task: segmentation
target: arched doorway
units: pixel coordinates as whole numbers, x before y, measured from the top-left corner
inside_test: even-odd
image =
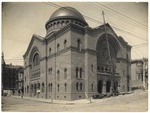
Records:
[[[37,89],[36,88],[36,84],[34,84],[34,94],[32,95],[36,96]]]
[[[103,84],[102,80],[99,80],[98,83],[98,93],[102,94],[100,93],[102,93]]]
[[[106,86],[106,92],[109,93],[110,93],[111,82],[109,81],[107,81]]]
[[[118,82],[116,80],[114,83],[114,91],[117,92],[118,90]]]

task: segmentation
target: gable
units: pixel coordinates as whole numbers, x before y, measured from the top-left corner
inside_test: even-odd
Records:
[[[35,40],[36,40],[42,43],[44,40],[43,41],[44,38],[35,34],[32,36],[32,37],[27,49],[24,55],[23,54],[24,59],[28,54]]]

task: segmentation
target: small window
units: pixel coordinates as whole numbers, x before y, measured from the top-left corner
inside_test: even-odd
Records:
[[[67,79],[67,69],[65,67],[64,72],[64,79]]]
[[[65,88],[65,92],[67,92],[67,83],[64,84]]]
[[[51,75],[52,75],[52,68],[49,68],[48,70],[48,74]]]
[[[50,93],[51,91],[51,85],[50,84],[48,85],[49,91]]]
[[[80,84],[80,91],[84,90],[83,89],[83,86],[81,82]]]
[[[94,84],[91,85],[92,89],[91,87],[92,91],[94,91]]]
[[[82,78],[82,68],[80,68],[80,78]]]
[[[26,75],[25,77],[25,84],[26,82]]]
[[[49,56],[51,56],[51,48],[49,48]]]
[[[78,68],[76,68],[76,78],[78,78]]]
[[[57,79],[59,82],[60,77],[60,73],[58,69],[57,74]]]
[[[81,42],[79,38],[77,41],[77,47],[80,52],[81,50]]]
[[[93,63],[91,66],[91,70],[93,73],[94,68],[93,70]]]
[[[59,93],[59,91],[60,85],[58,83],[57,89]]]
[[[58,54],[60,50],[60,45],[58,43],[57,45],[57,50]]]
[[[53,90],[53,84],[51,82],[51,93]]]
[[[27,93],[29,93],[29,86],[27,86]]]
[[[44,83],[42,83],[42,92],[44,92]]]
[[[76,85],[76,89],[78,92],[79,88],[78,90],[79,83],[77,81]]]
[[[67,47],[67,40],[64,40],[64,49],[68,48]]]
[[[125,76],[124,69],[123,71],[123,76]]]
[[[25,88],[25,94],[26,92],[26,86]]]

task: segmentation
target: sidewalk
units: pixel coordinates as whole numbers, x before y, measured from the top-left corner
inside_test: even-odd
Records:
[[[53,104],[84,104],[82,103],[86,104],[84,103],[90,103],[87,99],[77,100],[72,101],[62,100],[53,100],[53,103],[51,99],[45,99],[33,97],[25,97],[21,98],[21,96],[16,96],[12,95],[9,97],[16,98],[23,99],[35,101],[48,103]]]

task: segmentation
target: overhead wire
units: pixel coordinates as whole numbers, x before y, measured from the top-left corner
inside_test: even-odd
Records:
[[[115,12],[120,15],[129,19],[129,20],[133,20],[132,21],[137,23],[146,27],[149,27],[141,23],[136,20],[129,17],[113,9],[98,2],[95,2],[98,4],[111,10],[114,12]]]
[[[116,13],[112,12],[109,10],[105,8],[101,7],[99,7],[101,6],[93,3],[86,3],[92,7],[96,8],[97,9],[102,10],[99,8],[105,9],[103,10],[108,11],[106,12],[115,18],[121,18],[123,21],[128,22],[128,23],[133,25],[134,26],[139,27],[137,28],[141,29],[147,30],[147,28],[140,25],[138,25],[132,21],[125,18],[119,15],[116,15]]]

